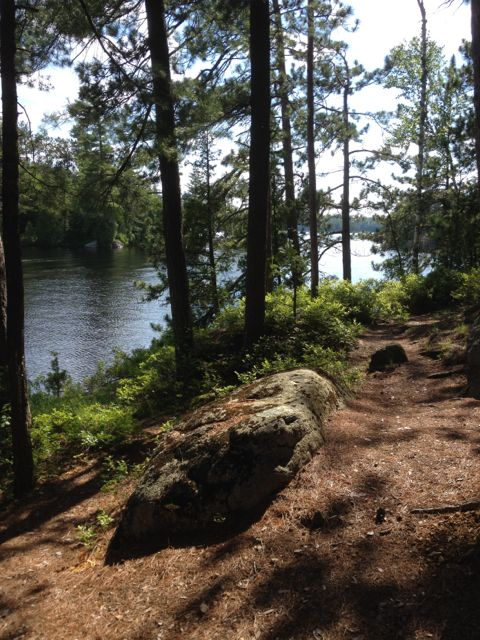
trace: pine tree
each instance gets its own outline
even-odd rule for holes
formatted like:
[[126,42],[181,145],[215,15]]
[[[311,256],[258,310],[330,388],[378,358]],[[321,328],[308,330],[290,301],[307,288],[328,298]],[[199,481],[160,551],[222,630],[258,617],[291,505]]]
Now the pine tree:
[[153,85],[153,97],[155,108],[156,140],[156,148],[159,158],[162,187],[163,221],[167,272],[172,312],[172,324],[175,340],[177,375],[181,380],[187,380],[191,374],[190,356],[193,345],[193,334],[189,292],[189,286],[182,233],[182,214],[181,195],[177,145],[175,131],[175,120],[167,33],[163,0],[145,0],[148,29],[148,37]]
[[245,316],[244,344],[247,349],[264,333],[266,281],[267,233],[269,216],[270,160],[270,35],[269,4],[267,0],[250,0],[250,50],[251,72],[251,121],[249,179],[249,205],[247,239],[246,305]]
[[32,447],[29,432],[31,420],[28,398],[24,343],[24,298],[19,225],[19,165],[17,119],[16,54],[16,21],[14,0],[0,0],[0,57],[2,100],[2,194],[3,238],[5,257],[7,308],[7,343],[9,394],[11,409],[11,421],[14,473],[14,494],[20,496],[30,491],[34,484]]

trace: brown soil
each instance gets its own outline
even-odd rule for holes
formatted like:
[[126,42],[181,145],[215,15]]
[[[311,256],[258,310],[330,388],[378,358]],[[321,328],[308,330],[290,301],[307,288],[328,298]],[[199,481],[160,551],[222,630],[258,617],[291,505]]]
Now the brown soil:
[[93,522],[99,510],[116,515],[132,487],[127,483],[108,493],[99,491],[98,470],[94,464],[72,470],[55,483],[43,486],[29,501],[4,510],[0,532],[0,639],[204,640],[375,639],[480,639],[480,509],[436,514],[411,513],[411,509],[461,504],[480,500],[480,402],[462,397],[465,380],[459,373],[436,379],[427,376],[443,370],[440,362],[421,356],[432,319],[416,318],[399,334],[399,327],[386,327],[365,333],[354,358],[365,371],[370,353],[394,339],[405,347],[410,362],[390,372],[367,375],[355,398],[330,419],[328,443],[266,510],[263,517],[245,531],[220,544],[167,549],[113,566],[103,564],[110,531],[99,536],[93,550],[79,543],[76,525]]

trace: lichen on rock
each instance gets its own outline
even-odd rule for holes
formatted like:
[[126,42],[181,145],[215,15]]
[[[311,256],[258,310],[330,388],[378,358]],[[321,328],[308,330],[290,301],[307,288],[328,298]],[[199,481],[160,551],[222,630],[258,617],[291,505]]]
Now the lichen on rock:
[[175,537],[230,526],[262,506],[278,491],[286,485],[324,442],[323,424],[338,402],[338,396],[333,384],[313,371],[302,369],[273,375],[240,388],[226,398],[210,404],[187,415],[164,438],[133,495],[129,498],[112,544],[139,544],[167,539],[174,542]]

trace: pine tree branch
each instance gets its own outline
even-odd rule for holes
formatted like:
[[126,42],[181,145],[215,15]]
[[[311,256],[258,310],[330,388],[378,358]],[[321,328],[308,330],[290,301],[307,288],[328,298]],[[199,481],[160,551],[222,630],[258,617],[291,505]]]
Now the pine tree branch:
[[135,152],[140,142],[144,135],[153,106],[148,104],[140,130],[137,135],[132,146],[112,178],[108,182],[104,191],[104,196],[106,199],[114,185],[118,182],[119,178],[128,167]]
[[19,162],[19,165],[22,169],[24,171],[37,182],[50,189],[52,189],[57,190],[61,188],[57,185],[52,184],[46,182],[37,176],[28,169],[23,163]]
[[101,48],[113,66],[119,71],[121,75],[134,85],[137,91],[142,91],[142,88],[136,84],[131,76],[124,68],[114,57],[111,52],[105,44],[105,40],[125,61],[129,62],[125,57],[124,53],[109,39],[104,36],[97,27],[84,0],[78,0],[80,5],[96,39]]

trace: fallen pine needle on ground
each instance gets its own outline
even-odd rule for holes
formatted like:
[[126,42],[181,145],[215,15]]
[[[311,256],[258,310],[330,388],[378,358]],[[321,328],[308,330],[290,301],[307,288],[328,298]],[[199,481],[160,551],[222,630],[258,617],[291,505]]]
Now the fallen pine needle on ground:
[[104,566],[104,554],[112,531],[97,532],[90,545],[80,539],[79,532],[88,537],[86,522],[94,522],[100,512],[116,518],[133,485],[127,482],[106,493],[101,492],[96,464],[75,468],[35,493],[30,500],[4,509],[0,527],[0,640],[27,638],[31,640],[122,640],[275,640],[304,639],[341,640],[439,639],[479,640],[480,634],[480,402],[462,396],[465,380],[461,371],[441,378],[442,363],[421,355],[432,319],[414,318],[403,326],[389,325],[365,332],[352,359],[366,372],[371,353],[394,340],[403,345],[410,361],[391,371],[366,375],[357,392],[329,421],[327,444],[272,503],[259,521],[228,541],[206,547],[171,548],[117,565]]

